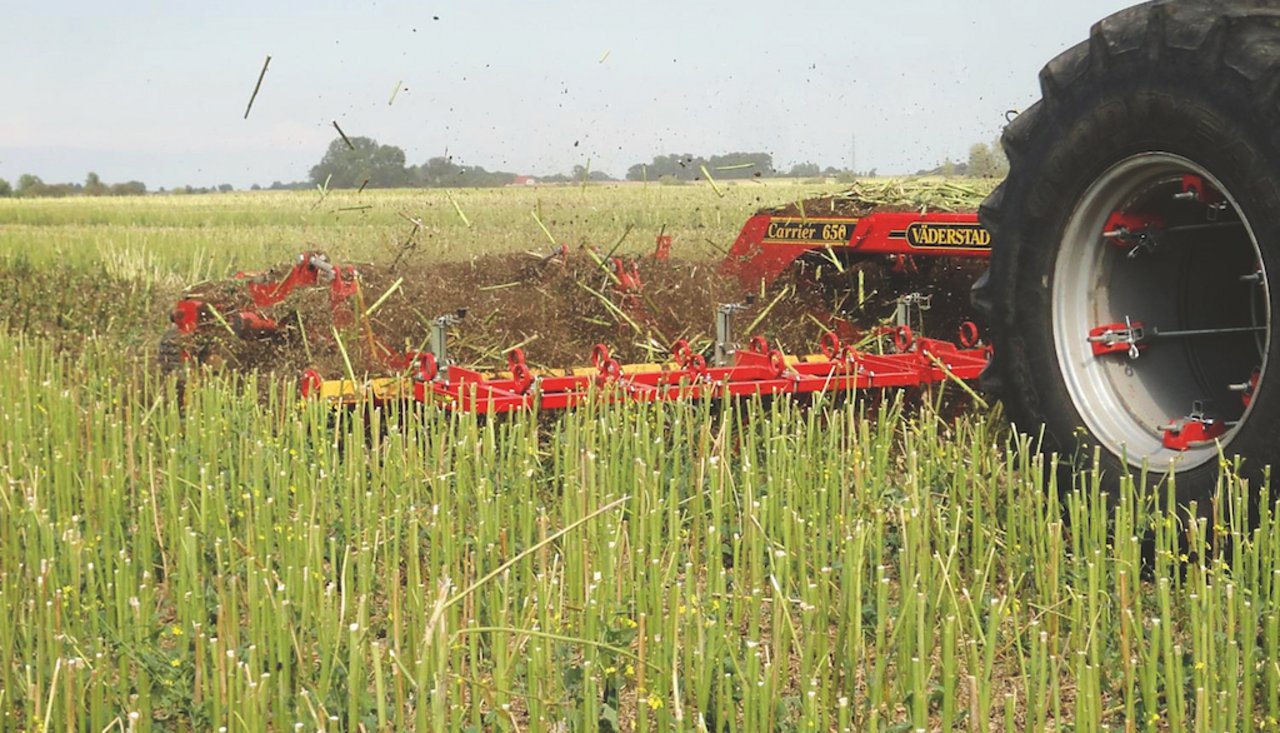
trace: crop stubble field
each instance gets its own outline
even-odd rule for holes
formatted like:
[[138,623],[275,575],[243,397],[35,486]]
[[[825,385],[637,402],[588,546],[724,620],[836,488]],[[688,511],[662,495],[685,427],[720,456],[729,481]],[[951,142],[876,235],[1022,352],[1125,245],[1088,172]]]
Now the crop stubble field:
[[[951,388],[901,398],[647,405],[485,421],[426,408],[342,412],[298,403],[289,377],[216,374],[190,379],[183,394],[153,367],[153,351],[170,303],[185,284],[286,260],[304,247],[384,268],[402,252],[414,217],[425,226],[401,260],[422,273],[551,246],[536,216],[558,241],[610,248],[632,227],[619,252],[647,253],[658,230],[672,234],[683,268],[710,267],[753,209],[808,197],[818,187],[739,185],[725,188],[642,186],[435,192],[280,193],[104,200],[0,201],[0,608],[0,730],[993,730],[1272,730],[1280,712],[1280,544],[1271,530],[1278,512],[1264,489],[1255,526],[1235,520],[1249,490],[1230,478],[1205,522],[1182,522],[1160,496],[1136,496],[1131,484],[1104,498],[1086,467],[1071,486],[1055,486],[1027,444],[979,404],[953,417]],[[1205,544],[1212,523],[1223,541]]]

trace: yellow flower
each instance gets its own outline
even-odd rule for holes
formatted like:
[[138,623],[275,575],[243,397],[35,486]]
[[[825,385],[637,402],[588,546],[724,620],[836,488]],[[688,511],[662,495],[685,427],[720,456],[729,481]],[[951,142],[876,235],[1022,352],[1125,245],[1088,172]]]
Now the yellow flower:
[[664,706],[664,701],[658,695],[652,693],[648,696],[647,703],[651,710],[658,710]]
[[183,636],[183,631],[181,627],[175,625],[170,628],[170,633],[174,636]]
[[181,661],[178,659],[172,659],[170,662],[170,666],[176,668],[181,666]]
[[624,674],[629,677],[635,677],[635,670],[633,665],[627,664],[625,669]]

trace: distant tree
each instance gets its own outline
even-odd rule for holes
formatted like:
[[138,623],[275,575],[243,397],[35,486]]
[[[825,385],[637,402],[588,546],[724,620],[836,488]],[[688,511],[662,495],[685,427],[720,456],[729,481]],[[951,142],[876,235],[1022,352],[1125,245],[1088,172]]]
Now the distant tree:
[[975,143],[970,149],[968,163],[968,175],[987,178],[1002,178],[1008,173],[1008,163],[998,141],[990,145],[982,143]]
[[786,176],[796,178],[811,178],[823,175],[821,168],[817,164],[810,162],[794,164]]
[[259,184],[255,183],[250,186],[250,191],[258,191],[262,188]]
[[16,191],[18,196],[29,197],[39,196],[43,195],[47,187],[38,175],[30,174],[22,174],[18,179]]
[[217,186],[217,190],[221,193],[226,193],[231,192],[235,189],[230,183],[224,183]]
[[129,181],[127,182],[111,184],[109,188],[110,195],[118,196],[144,195],[147,191],[146,185],[140,181]]
[[513,182],[517,176],[513,173],[487,170],[481,166],[466,166],[455,163],[451,157],[436,156],[420,165],[410,167],[407,172],[409,184],[425,187],[490,187],[503,186]]
[[96,172],[89,172],[86,177],[83,189],[85,194],[91,196],[102,196],[108,194],[108,188],[101,180],[99,176]]
[[598,170],[590,170],[585,166],[580,164],[574,166],[571,173],[567,177],[562,174],[550,176],[543,176],[539,177],[542,182],[557,182],[572,181],[581,182],[585,177],[587,181],[599,182],[604,182],[616,180],[606,172]]
[[775,176],[777,172],[773,167],[772,155],[765,153],[735,152],[722,155],[713,155],[707,162],[708,171],[715,179],[744,179]]
[[442,187],[449,186],[455,180],[462,171],[462,166],[455,164],[450,157],[437,156],[429,159],[424,163],[410,169],[410,179],[413,184],[425,187]]
[[687,154],[670,154],[662,156],[655,156],[650,164],[637,163],[629,168],[626,176],[628,180],[658,180],[665,177],[673,178],[677,180],[690,181],[700,176],[700,167],[706,163],[705,159]]
[[350,138],[350,147],[342,137],[332,141],[320,163],[310,170],[310,181],[316,185],[327,185],[331,188],[357,188],[363,186],[374,188],[402,187],[409,183],[409,173],[405,167],[405,155],[403,150],[394,146],[378,144],[375,140],[365,137]]
[[7,180],[0,178],[0,197],[8,197],[12,195],[13,191],[11,185]]
[[649,163],[638,163],[628,168],[626,180],[656,180],[671,178],[681,181],[691,181],[703,178],[703,167],[715,179],[744,179],[756,177],[775,176],[770,153],[757,153],[735,152],[722,155],[713,155],[709,159],[689,154],[672,154],[657,156]]

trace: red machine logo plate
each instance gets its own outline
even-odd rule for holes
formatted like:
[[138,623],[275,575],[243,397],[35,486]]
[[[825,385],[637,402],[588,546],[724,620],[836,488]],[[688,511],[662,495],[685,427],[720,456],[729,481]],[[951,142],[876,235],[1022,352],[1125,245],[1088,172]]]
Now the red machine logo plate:
[[847,244],[857,224],[857,219],[772,218],[769,223],[762,242],[766,244],[824,244],[828,245]]
[[905,237],[910,245],[914,247],[971,248],[989,248],[991,241],[990,233],[976,223],[944,223],[924,221],[916,221],[907,227]]

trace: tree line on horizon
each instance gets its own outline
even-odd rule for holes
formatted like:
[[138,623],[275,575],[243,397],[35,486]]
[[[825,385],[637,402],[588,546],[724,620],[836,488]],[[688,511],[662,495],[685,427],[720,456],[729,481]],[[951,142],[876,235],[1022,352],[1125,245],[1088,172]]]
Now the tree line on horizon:
[[[409,165],[403,148],[380,144],[370,137],[338,138],[332,141],[320,161],[309,170],[308,180],[286,183],[277,180],[268,186],[252,185],[249,190],[345,189],[390,188],[494,187],[514,184],[520,176],[512,172],[490,171],[479,165],[461,165],[448,156],[435,156],[418,165]],[[825,178],[848,182],[857,177],[876,177],[877,170],[858,173],[810,162],[797,163],[784,172],[774,167],[771,154],[760,152],[734,152],[706,157],[683,154],[655,155],[649,163],[636,163],[628,168],[624,180],[679,183],[703,180],[734,180],[782,177],[808,179]],[[105,184],[96,172],[89,172],[84,183],[47,183],[34,174],[22,174],[15,187],[0,177],[0,197],[124,196],[148,194],[148,187],[141,181]],[[971,145],[967,161],[946,160],[934,169],[920,169],[915,175],[931,175],[1003,178],[1009,166],[998,143]],[[578,164],[569,172],[534,177],[543,183],[604,182],[618,180],[604,172]],[[181,194],[229,192],[235,188],[226,183],[210,187],[185,186],[153,192],[162,194]]]

